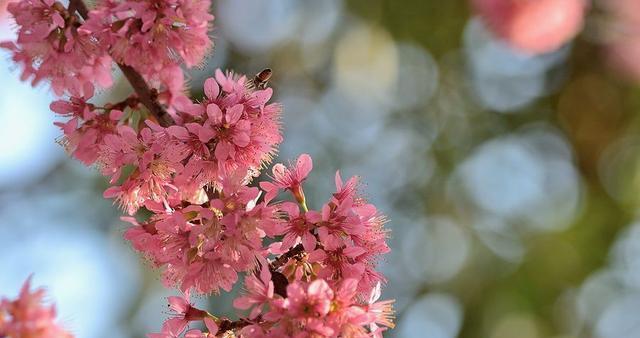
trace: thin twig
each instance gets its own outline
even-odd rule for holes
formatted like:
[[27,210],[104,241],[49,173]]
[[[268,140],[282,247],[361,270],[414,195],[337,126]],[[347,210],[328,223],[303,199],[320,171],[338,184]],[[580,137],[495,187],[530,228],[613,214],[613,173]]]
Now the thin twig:
[[276,258],[270,265],[270,270],[274,271],[278,269],[284,265],[285,264],[292,258],[304,252],[304,248],[302,244],[298,244],[298,245],[290,249],[285,253]]
[[[172,117],[167,112],[160,104],[157,99],[157,92],[156,92],[150,88],[142,76],[130,66],[119,63],[117,64],[131,85],[138,96],[142,104],[148,109],[150,113],[157,121],[162,126],[167,127],[174,124]],[[81,0],[70,0],[68,10],[70,13],[77,12],[85,21],[88,17],[89,11],[85,3]]]

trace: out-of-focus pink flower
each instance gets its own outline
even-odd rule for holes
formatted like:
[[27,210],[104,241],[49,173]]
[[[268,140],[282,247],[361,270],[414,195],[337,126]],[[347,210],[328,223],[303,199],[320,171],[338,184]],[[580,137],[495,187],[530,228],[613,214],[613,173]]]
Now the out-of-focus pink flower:
[[54,305],[48,306],[43,305],[43,299],[46,292],[42,289],[38,289],[34,291],[30,291],[30,277],[24,284],[17,299],[13,300],[5,298],[0,299],[0,337],[33,338],[70,338],[74,337],[55,322],[56,311]]
[[587,5],[586,0],[473,0],[476,11],[494,33],[509,44],[522,52],[533,54],[539,54],[554,51],[570,40],[580,32],[583,26],[584,16]]
[[605,39],[606,56],[613,68],[617,70],[619,74],[634,81],[640,81],[640,2],[632,0],[608,0],[602,2],[608,16],[607,24],[603,27],[604,31],[603,35]]

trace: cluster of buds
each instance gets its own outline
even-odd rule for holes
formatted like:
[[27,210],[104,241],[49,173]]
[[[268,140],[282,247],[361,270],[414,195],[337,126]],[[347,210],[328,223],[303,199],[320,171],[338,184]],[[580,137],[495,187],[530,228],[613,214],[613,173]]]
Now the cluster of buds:
[[[272,73],[267,69],[253,78],[219,70],[204,82],[204,99],[195,102],[184,94],[182,66],[198,65],[212,44],[207,34],[213,16],[208,13],[209,0],[99,0],[91,11],[79,0],[71,0],[68,7],[51,0],[19,0],[8,7],[18,26],[18,41],[1,43],[23,68],[23,79],[48,80],[57,95],[65,96],[51,104],[51,110],[64,120],[56,123],[64,133],[60,141],[74,158],[97,169],[109,179],[110,186],[103,195],[113,199],[128,215],[122,219],[131,224],[123,236],[154,266],[161,269],[165,286],[179,289],[184,296],[168,298],[175,315],[164,323],[161,332],[148,335],[152,337],[376,337],[392,326],[392,301],[379,301],[381,286],[386,280],[376,267],[381,256],[389,252],[385,217],[361,195],[357,176],[344,181],[336,172],[336,190],[318,210],[308,208],[303,185],[313,166],[311,157],[303,153],[293,165],[275,164],[268,179],[257,183],[261,171],[268,166],[283,139],[280,125],[281,105],[270,102],[274,91],[266,85]],[[233,302],[240,314],[237,320],[217,317],[190,304],[189,296],[231,291],[244,274],[245,291]],[[110,88],[114,65],[120,68],[136,92],[123,101],[99,106],[92,102],[95,87]],[[291,192],[292,199],[276,199],[284,191]],[[0,316],[0,337],[6,321]],[[199,323],[199,329],[189,328]]]

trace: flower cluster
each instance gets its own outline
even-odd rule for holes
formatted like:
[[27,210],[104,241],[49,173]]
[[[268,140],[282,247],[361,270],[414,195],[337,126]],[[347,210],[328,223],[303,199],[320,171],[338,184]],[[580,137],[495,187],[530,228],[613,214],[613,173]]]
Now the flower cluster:
[[242,337],[381,337],[384,329],[392,327],[392,301],[378,301],[380,294],[380,284],[373,288],[368,298],[358,297],[358,281],[354,279],[345,279],[340,283],[332,286],[323,279],[317,279],[311,282],[293,282],[286,287],[286,298],[273,293],[273,284],[267,271],[259,279],[252,275],[245,280],[247,294],[235,300],[234,306],[241,309],[252,309],[247,325],[240,332]]
[[210,0],[204,0],[103,0],[95,10],[90,11],[89,18],[81,28],[81,32],[97,38],[99,45],[106,49],[117,62],[131,66],[146,77],[151,77],[169,67],[175,67],[176,62],[182,62],[189,67],[199,64],[212,44],[208,36],[209,24],[214,18],[209,14]]
[[[199,64],[212,45],[208,33],[213,17],[208,11],[211,4],[209,0],[159,0],[151,1],[129,0],[102,0],[97,2],[95,9],[86,14],[84,5],[74,0],[75,9],[65,7],[61,2],[53,0],[25,0],[9,3],[8,8],[19,28],[16,42],[0,42],[0,47],[10,50],[14,61],[23,67],[23,80],[31,79],[34,86],[44,79],[50,80],[54,92],[58,95],[86,96],[85,89],[89,83],[106,89],[112,85],[112,68],[114,60],[121,66],[130,66],[151,82],[153,86],[174,98],[183,90],[183,75],[179,65],[184,64],[189,67]],[[74,10],[85,16],[80,18]]]
[[103,87],[110,87],[112,82],[111,73],[112,58],[89,36],[79,34],[78,29],[79,23],[77,17],[71,14],[59,2],[51,0],[27,0],[9,3],[8,8],[19,28],[17,42],[1,42],[0,46],[9,50],[13,53],[12,59],[23,67],[22,80],[31,79],[34,86],[44,79],[49,79],[54,92],[58,95],[66,93],[81,96],[86,85],[93,83]]
[[[265,200],[270,201],[271,197],[280,190],[290,190],[302,208],[302,212],[296,203],[286,202],[279,205],[285,216],[279,235],[283,236],[282,242],[274,247],[281,253],[300,243],[308,254],[304,259],[306,264],[314,266],[312,273],[331,282],[353,277],[359,281],[360,291],[367,292],[378,283],[385,280],[375,267],[379,256],[390,251],[386,243],[385,218],[379,213],[374,205],[368,203],[358,192],[358,177],[353,177],[344,183],[337,172],[335,177],[336,191],[320,210],[308,210],[305,201],[302,183],[312,168],[311,158],[305,154],[300,156],[295,166],[287,168],[280,164],[275,165],[273,169],[274,182],[262,182],[261,187],[267,192]],[[310,277],[301,262],[290,261],[285,270],[290,277],[297,280]]]
[[[186,294],[190,289],[200,293],[216,292],[219,287],[228,291],[237,280],[237,273],[241,271],[249,272],[244,281],[246,292],[234,301],[234,305],[241,310],[251,310],[249,316],[242,321],[238,331],[241,337],[292,337],[307,336],[330,337],[361,337],[378,336],[386,327],[393,327],[391,301],[377,302],[384,277],[375,269],[379,256],[390,251],[385,240],[384,219],[373,206],[358,194],[358,179],[354,177],[344,182],[336,173],[336,193],[317,211],[308,209],[304,195],[303,183],[312,169],[312,161],[310,155],[302,154],[293,166],[277,164],[273,167],[272,180],[261,182],[260,186],[266,193],[263,202],[255,204],[259,195],[258,188],[249,188],[241,182],[243,175],[237,175],[223,184],[219,197],[199,206],[193,205],[163,217],[156,216],[149,221],[141,224],[128,217],[133,226],[125,235],[135,247],[156,265],[165,266],[164,275],[169,285],[178,284]],[[290,191],[297,202],[272,202],[281,190]],[[168,337],[176,333],[176,326],[170,321],[163,326],[162,334]],[[213,316],[216,330],[226,331],[225,322]],[[262,237],[281,239],[263,248]],[[276,259],[268,260],[269,254],[278,255]],[[178,326],[181,332],[186,330],[186,324]]]
[[[148,335],[152,338],[169,337],[206,338],[234,335],[245,337],[378,337],[386,328],[393,327],[391,301],[377,301],[384,276],[376,269],[380,257],[388,252],[384,216],[360,194],[357,176],[344,181],[336,172],[336,191],[316,210],[308,208],[303,186],[313,167],[311,156],[302,154],[293,165],[275,164],[269,179],[257,182],[262,170],[271,162],[282,139],[280,121],[281,105],[270,102],[274,91],[266,85],[272,71],[266,70],[252,78],[218,70],[204,82],[204,98],[195,102],[181,93],[183,76],[180,65],[196,65],[211,45],[206,33],[212,17],[208,12],[209,0],[103,0],[90,12],[80,0],[71,0],[69,9],[56,2],[40,0],[20,0],[9,7],[19,27],[18,42],[4,45],[14,51],[14,59],[20,63],[26,50],[31,57],[23,63],[26,75],[50,79],[56,93],[69,96],[52,103],[49,108],[64,120],[56,123],[64,133],[60,141],[74,158],[97,169],[110,180],[103,197],[114,199],[129,216],[122,218],[131,225],[123,235],[142,256],[162,271],[164,285],[178,288],[185,297],[171,297],[168,302],[175,315],[165,322],[160,333]],[[246,291],[233,304],[240,310],[250,310],[249,316],[233,321],[196,308],[189,301],[190,293],[207,294],[229,291],[240,281],[243,273]],[[110,72],[99,72],[91,65],[99,58],[109,65],[115,59],[136,92],[122,101],[99,106],[92,102],[95,86],[109,86]],[[276,199],[285,190],[291,193],[292,200]],[[188,328],[194,322],[205,331]],[[69,61],[77,57],[82,64]]]
[[17,299],[13,300],[5,298],[0,299],[0,337],[11,337],[58,338],[70,338],[74,337],[55,322],[56,311],[53,305],[47,306],[42,303],[46,292],[42,289],[38,289],[34,291],[30,291],[30,278],[24,284]]
[[[175,114],[176,124],[165,128],[149,120],[138,130],[126,124],[117,125],[114,132],[105,134],[96,161],[103,174],[109,176],[113,184],[123,181],[105,191],[105,198],[116,198],[129,214],[134,214],[140,207],[150,203],[161,203],[167,211],[183,201],[195,203],[202,201],[206,189],[210,192],[220,190],[225,181],[239,176],[241,180],[253,174],[265,163],[269,161],[282,138],[279,125],[280,108],[279,104],[266,104],[271,96],[271,89],[255,90],[246,86],[246,77],[240,77],[230,73],[226,75],[218,70],[215,79],[207,79],[207,98],[201,103],[185,103],[182,112]],[[123,169],[126,165],[134,169],[124,178]],[[101,131],[90,134],[84,133],[84,137],[91,137]],[[108,128],[111,124],[105,123],[99,125]],[[111,111],[109,119],[115,114]]]
[[218,292],[220,288],[229,292],[238,279],[237,273],[252,270],[255,266],[255,262],[264,252],[262,241],[265,236],[274,236],[277,223],[277,209],[264,203],[255,204],[259,194],[258,188],[246,187],[246,172],[235,172],[223,178],[221,192],[202,205],[178,206],[167,212],[159,205],[160,209],[152,209],[156,214],[144,223],[139,223],[132,218],[124,218],[135,225],[125,233],[125,238],[131,241],[135,249],[139,251],[155,265],[164,267],[165,285],[179,287],[186,292],[191,288],[200,293]]
[[[205,311],[195,308],[189,301],[189,294],[185,293],[185,297],[169,297],[169,306],[175,314],[163,324],[162,332],[149,334],[149,338],[183,337],[188,338],[206,338],[236,330],[239,337],[265,338],[288,337],[352,337],[357,338],[382,337],[382,332],[394,326],[392,319],[393,314],[392,301],[378,301],[380,294],[380,284],[373,288],[367,298],[358,295],[358,281],[354,279],[346,279],[333,287],[323,279],[317,279],[311,282],[293,282],[286,287],[286,295],[280,295],[274,292],[274,283],[268,269],[262,269],[259,276],[249,275],[245,280],[246,294],[234,301],[234,306],[243,310],[251,309],[250,316],[242,321],[234,322],[218,318]],[[193,322],[205,324],[206,332],[187,328]]]

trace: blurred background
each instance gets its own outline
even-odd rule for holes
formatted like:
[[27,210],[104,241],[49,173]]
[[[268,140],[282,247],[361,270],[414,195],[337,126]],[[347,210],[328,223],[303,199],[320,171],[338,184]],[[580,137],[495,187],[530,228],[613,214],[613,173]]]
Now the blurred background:
[[[332,191],[334,171],[362,176],[367,197],[390,217],[392,251],[381,265],[389,280],[384,297],[396,299],[397,327],[387,337],[464,338],[640,338],[640,236],[640,87],[640,41],[613,39],[611,33],[640,31],[640,22],[609,12],[604,1],[592,2],[583,32],[572,42],[549,54],[532,56],[517,52],[496,38],[474,14],[466,0],[388,0],[215,0],[215,52],[200,69],[190,70],[189,81],[196,98],[204,80],[218,66],[253,75],[267,66],[275,71],[271,84],[284,107],[284,139],[279,160],[286,161],[304,152],[313,155],[315,167],[306,189],[311,207],[320,207]],[[156,271],[141,262],[121,236],[126,226],[119,221],[119,210],[101,196],[107,184],[97,171],[71,160],[55,141],[60,135],[48,106],[53,94],[45,85],[34,89],[18,81],[19,73],[2,50],[0,60],[0,294],[15,296],[23,280],[33,272],[35,285],[45,285],[57,303],[62,322],[80,338],[137,337],[159,329],[166,314],[166,296],[176,293],[163,289]],[[195,300],[213,312],[234,316],[230,295]],[[12,38],[11,22],[0,9],[0,40]],[[128,89],[122,80],[118,90]]]

